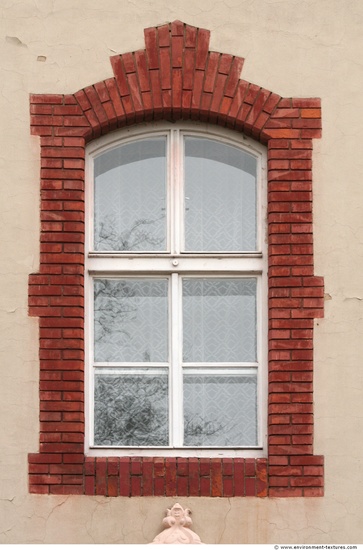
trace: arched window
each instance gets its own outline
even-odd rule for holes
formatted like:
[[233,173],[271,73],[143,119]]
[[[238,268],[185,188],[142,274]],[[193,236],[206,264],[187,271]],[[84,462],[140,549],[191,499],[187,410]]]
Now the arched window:
[[[323,456],[313,454],[313,320],[324,315],[324,280],[314,274],[312,166],[313,140],[321,137],[321,101],[317,98],[287,98],[240,78],[243,58],[209,50],[209,31],[177,21],[145,30],[145,49],[110,57],[114,76],[67,95],[31,94],[31,132],[41,139],[41,242],[39,271],[29,276],[29,314],[39,318],[40,402],[39,452],[29,453],[30,493],[142,496],[323,496]],[[255,329],[247,328],[247,307],[230,321],[220,314],[249,299],[255,304]],[[239,390],[236,407],[222,389],[243,385],[256,392],[244,395]],[[248,213],[238,198],[231,172],[241,175],[239,190],[250,202]],[[158,121],[198,121],[198,125],[153,126]],[[254,360],[237,350],[249,340],[255,352]],[[125,353],[110,361],[110,348],[119,349],[121,341]],[[163,323],[156,324],[157,304],[163,303]],[[264,188],[265,152],[268,160],[268,192]],[[156,356],[150,342],[164,346],[163,355]],[[100,412],[95,405],[95,387],[101,389]],[[241,409],[248,395],[254,395],[250,409]],[[264,445],[268,398],[268,450]],[[249,423],[253,434],[250,440],[241,429]],[[86,149],[88,166],[86,194],[84,188]],[[144,435],[164,433],[159,442]],[[117,187],[105,180],[117,173]],[[87,203],[87,245],[85,239],[85,199]],[[120,441],[113,437],[117,427],[123,435]],[[250,193],[251,176],[255,183],[255,195]],[[95,445],[94,425],[101,434]],[[135,326],[142,336],[137,341]],[[152,178],[153,171],[164,177]]]
[[88,415],[88,452],[134,454],[136,449],[152,456],[189,453],[211,456],[215,453],[234,456],[248,448],[255,457],[263,453],[266,425],[266,321],[267,293],[265,257],[265,149],[239,134],[204,125],[178,124],[155,124],[124,130],[91,143],[88,149],[88,250],[86,266],[88,277]]

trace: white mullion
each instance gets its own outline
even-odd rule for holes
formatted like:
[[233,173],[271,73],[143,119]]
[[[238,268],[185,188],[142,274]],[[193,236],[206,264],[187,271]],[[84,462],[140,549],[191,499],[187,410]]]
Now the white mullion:
[[178,447],[182,446],[183,428],[183,402],[182,381],[181,358],[181,332],[180,319],[181,315],[180,298],[180,292],[179,288],[180,284],[179,276],[176,272],[171,275],[171,358],[170,381],[170,396],[171,438],[171,446]]
[[94,281],[93,277],[87,277],[86,280],[85,296],[89,295],[88,303],[88,307],[85,308],[85,350],[89,350],[86,353],[86,366],[88,364],[88,368],[85,369],[85,386],[89,388],[89,392],[86,392],[86,409],[88,413],[86,416],[86,429],[85,431],[89,446],[94,446],[94,399],[95,377],[94,352],[94,325],[93,321],[94,317]]
[[186,207],[185,184],[185,134],[180,130],[179,139],[180,146],[179,149],[179,156],[178,160],[179,170],[179,195],[180,199],[179,208],[181,224],[180,225],[180,252],[185,253],[185,235],[186,219],[185,221],[186,213]]
[[267,413],[268,391],[268,325],[267,321],[268,317],[268,302],[267,298],[268,290],[267,268],[257,279],[257,359],[258,363],[257,378],[257,398],[258,406],[257,410],[258,432],[258,445],[265,446],[267,438]]
[[[166,136],[166,167],[167,177],[166,188],[167,250],[155,253],[145,252],[94,252],[94,183],[93,170],[95,157],[116,145],[119,141],[116,135],[104,138],[88,147],[89,154],[86,160],[86,169],[88,186],[86,207],[89,219],[86,228],[86,261],[85,270],[88,274],[85,291],[89,298],[85,311],[86,344],[86,380],[89,390],[86,394],[86,449],[94,447],[94,397],[95,373],[124,371],[131,368],[143,373],[146,369],[169,370],[169,423],[170,433],[169,450],[143,449],[143,454],[150,456],[175,456],[176,448],[179,456],[213,456],[219,456],[220,451],[215,451],[215,455],[207,450],[198,451],[183,447],[184,428],[183,399],[183,369],[188,373],[243,374],[257,376],[258,420],[258,448],[265,444],[265,437],[267,410],[267,326],[266,322],[268,311],[266,296],[267,290],[266,251],[265,236],[262,230],[266,213],[266,179],[265,154],[256,146],[241,147],[257,157],[256,206],[257,243],[255,252],[242,253],[230,252],[185,252],[184,136],[189,135],[210,136],[230,144],[234,143],[233,136],[219,134],[225,130],[218,129],[218,133],[204,132],[204,125],[196,129],[191,128],[186,130],[159,124],[152,127],[151,136]],[[94,278],[135,278],[169,278],[169,363],[111,363],[94,361]],[[182,363],[182,276],[193,278],[257,278],[256,304],[257,312],[257,355],[256,362]],[[144,129],[131,128],[122,143],[127,143],[144,136]],[[124,448],[122,452],[131,456],[138,453],[137,449]],[[108,448],[107,454],[111,456],[120,452],[117,448]],[[256,456],[252,451],[243,450],[243,456]],[[95,453],[103,456],[104,450],[96,449]],[[223,451],[232,457],[230,449]],[[241,451],[236,450],[236,456],[241,456]]]
[[173,226],[174,210],[174,200],[172,180],[173,165],[172,160],[172,150],[173,146],[172,137],[168,131],[165,135],[166,141],[166,202],[167,214],[166,218],[167,246],[167,250],[169,254],[173,253],[174,241],[174,230]]
[[86,181],[90,183],[87,188],[87,192],[85,198],[86,203],[85,205],[87,214],[87,218],[85,221],[85,246],[86,258],[90,251],[94,251],[94,203],[95,199],[94,186],[94,154],[86,155],[85,166],[85,177]]
[[223,366],[223,365],[219,368],[213,367],[215,368],[201,367],[203,368],[195,367],[186,367],[184,364],[182,369],[190,374],[197,374],[220,375],[224,375],[222,374],[231,375],[236,375],[234,374],[243,375],[248,375],[246,376],[252,375],[254,376],[258,374],[258,366],[252,367],[247,369],[242,367],[238,368],[232,368]]
[[249,369],[254,369],[258,368],[259,364],[258,362],[243,362],[239,363],[227,362],[184,362],[183,365],[184,368],[199,369],[211,369],[209,370],[218,369]]
[[133,374],[131,375],[137,374],[146,375],[145,371],[151,370],[154,373],[164,373],[168,367],[168,365],[159,366],[155,367],[148,367],[148,364],[145,363],[142,367],[135,366],[131,363],[126,367],[111,368],[105,367],[96,367],[94,371],[98,374],[102,373],[105,374]]
[[256,243],[258,250],[262,252],[265,261],[267,257],[267,223],[266,219],[267,215],[267,175],[266,171],[267,163],[267,158],[265,150],[262,154],[256,156],[257,160],[256,185],[257,196],[256,199],[256,213],[257,235],[257,243]]
[[94,368],[111,369],[117,369],[138,368],[143,368],[141,369],[149,368],[151,369],[156,368],[167,368],[170,364],[167,362],[94,362]]
[[171,205],[171,233],[172,237],[171,248],[171,255],[178,255],[180,252],[180,215],[179,204],[180,200],[179,179],[179,172],[178,168],[179,158],[179,131],[172,129],[169,134],[169,140],[170,144],[169,151],[169,161],[170,165],[169,176],[170,187]]

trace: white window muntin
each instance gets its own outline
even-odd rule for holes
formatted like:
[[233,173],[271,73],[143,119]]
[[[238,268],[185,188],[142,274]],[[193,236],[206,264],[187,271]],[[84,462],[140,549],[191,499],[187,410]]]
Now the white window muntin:
[[[110,454],[117,449],[125,449],[122,454],[127,456],[128,450],[132,452],[132,448],[141,448],[130,446],[126,447],[95,445],[94,440],[95,414],[95,379],[97,374],[112,375],[122,374],[143,375],[147,373],[158,374],[163,374],[168,373],[169,385],[168,407],[170,412],[170,376],[171,371],[170,356],[170,336],[172,328],[171,309],[171,293],[170,288],[171,280],[169,276],[164,274],[160,276],[140,275],[124,276],[100,272],[95,276],[88,278],[88,290],[89,298],[88,303],[87,328],[88,338],[86,342],[88,350],[88,363],[89,367],[86,369],[88,377],[89,394],[86,393],[86,409],[88,413],[86,416],[86,450],[90,449],[92,454],[98,450],[105,449],[110,450],[106,454]],[[168,291],[167,295],[168,307],[168,326],[167,330],[168,344],[168,354],[167,361],[153,362],[127,361],[125,362],[111,361],[113,362],[101,361],[96,362],[94,359],[95,340],[94,335],[94,285],[96,280],[109,280],[114,281],[131,280],[137,281],[138,279],[159,280],[165,279],[168,283]],[[170,432],[170,426],[171,416],[169,411],[169,434]],[[149,449],[158,447],[145,447]],[[170,448],[170,445],[162,448]]]
[[[95,445],[93,439],[94,413],[95,374],[113,374],[132,373],[133,375],[149,373],[164,373],[167,369],[169,380],[169,445],[161,448],[177,450],[182,449],[192,449],[192,447],[183,447],[183,374],[220,375],[257,375],[258,444],[249,448],[262,448],[263,429],[260,409],[262,386],[262,370],[259,366],[262,354],[261,337],[261,319],[262,315],[259,298],[262,284],[261,278],[249,274],[237,276],[239,280],[255,278],[257,285],[256,293],[257,313],[256,333],[257,343],[257,361],[222,362],[186,362],[182,360],[183,326],[182,318],[183,312],[182,291],[182,279],[201,279],[201,274],[189,274],[180,276],[174,273],[169,277],[168,309],[169,313],[168,319],[169,357],[167,362],[146,362],[134,361],[121,362],[95,361],[93,356],[94,350],[94,323],[88,328],[91,335],[89,343],[91,372],[90,381],[90,393],[88,397],[89,415],[89,447],[96,449],[106,448],[101,445]],[[94,319],[93,306],[93,289],[95,280],[111,280],[115,281],[145,279],[164,279],[166,275],[156,276],[143,275],[123,276],[98,273],[95,277],[90,278],[90,306],[88,310],[90,320]],[[202,273],[203,279],[237,279],[236,275],[207,274]],[[133,449],[143,446],[132,447],[113,446],[109,449],[121,449],[127,453]],[[229,452],[228,447],[219,447],[220,449]],[[145,447],[145,449],[155,449],[159,447]],[[234,449],[245,448],[233,445]],[[213,448],[206,445],[206,449]]]
[[[202,133],[199,125],[197,129],[161,131],[159,124],[151,133],[144,134],[144,128],[128,131],[129,136],[127,141],[157,135],[167,135],[168,151],[168,220],[175,219],[173,224],[168,223],[168,243],[179,244],[168,249],[172,252],[158,253],[128,253],[112,252],[105,253],[93,251],[93,213],[92,156],[121,142],[116,135],[111,135],[93,143],[86,163],[88,187],[87,200],[87,211],[92,213],[86,232],[89,249],[86,261],[86,268],[92,278],[111,277],[169,275],[174,271],[172,279],[176,285],[180,284],[179,276],[196,277],[257,276],[257,300],[259,321],[257,325],[258,361],[254,364],[233,364],[223,363],[222,368],[223,372],[253,371],[257,370],[258,406],[258,421],[259,431],[257,447],[243,450],[223,448],[219,451],[184,448],[177,449],[177,435],[181,425],[174,411],[182,408],[182,398],[180,390],[180,383],[173,384],[170,421],[174,439],[174,448],[169,450],[164,447],[159,451],[155,447],[142,450],[145,456],[174,456],[176,451],[179,456],[209,456],[264,456],[264,447],[266,439],[266,404],[267,386],[266,373],[262,373],[261,365],[266,365],[267,357],[266,334],[267,305],[265,297],[267,286],[267,278],[265,268],[265,240],[261,227],[266,214],[265,163],[265,154],[261,147],[244,142],[242,146],[257,157],[257,251],[246,253],[199,253],[181,252],[182,232],[182,188],[182,174],[180,174],[180,161],[174,161],[182,155],[182,148],[174,143],[180,143],[181,135],[211,136],[215,139],[240,147],[240,143],[222,131]],[[208,372],[210,368],[221,369],[221,364],[183,364],[179,356],[181,347],[174,344],[180,337],[181,324],[179,319],[176,324],[175,306],[169,315],[170,325],[172,364],[178,359],[179,368],[170,368],[171,377],[182,379],[183,370],[190,369],[190,372]],[[98,456],[105,455],[105,448],[92,448],[93,400],[93,376],[90,371],[101,366],[96,364],[90,369],[86,370],[86,376],[90,385],[90,393],[87,397],[87,430],[86,443],[87,453]],[[92,305],[86,312],[88,326],[87,337],[87,348],[91,350],[89,337],[93,329],[90,322]],[[122,448],[122,454],[131,456],[139,453],[136,448]],[[106,454],[111,456],[119,454],[120,448],[107,448]],[[121,369],[121,364],[109,364],[100,368]],[[139,366],[143,370],[148,367],[160,369],[160,365],[148,364],[147,367]],[[201,130],[209,130],[207,125]],[[93,364],[90,356],[88,364]],[[176,309],[180,315],[181,308]]]
[[[107,152],[118,147],[149,138],[165,137],[166,141],[167,207],[166,217],[167,244],[164,251],[150,252],[154,256],[169,255],[171,250],[172,255],[178,255],[219,256],[240,255],[253,257],[262,255],[264,247],[264,236],[261,229],[266,204],[261,188],[265,178],[264,168],[265,154],[264,148],[257,143],[251,142],[244,137],[243,145],[234,137],[232,132],[221,129],[217,132],[206,125],[191,125],[189,130],[175,128],[163,130],[164,124],[156,124],[146,130],[144,126],[125,130],[127,136],[121,139],[112,134],[94,141],[88,147],[88,154],[86,164],[86,173],[88,182],[94,182],[94,159]],[[256,166],[256,250],[245,251],[184,251],[184,214],[185,210],[183,182],[184,172],[184,142],[186,137],[197,137],[217,141],[241,150],[255,158]],[[94,251],[94,184],[89,185],[86,206],[89,213],[87,231],[87,243],[90,256],[129,256],[148,255],[150,251],[117,251]]]

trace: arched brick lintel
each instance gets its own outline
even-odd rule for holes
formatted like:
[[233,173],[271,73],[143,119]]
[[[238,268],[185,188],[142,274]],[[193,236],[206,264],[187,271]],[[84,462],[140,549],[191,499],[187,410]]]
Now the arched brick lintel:
[[146,49],[110,57],[114,77],[86,87],[72,95],[31,95],[31,102],[55,104],[55,109],[44,112],[50,118],[44,121],[38,119],[42,109],[33,111],[32,125],[34,134],[43,135],[46,127],[63,127],[62,132],[56,130],[55,135],[82,136],[88,141],[117,128],[145,121],[190,119],[217,124],[241,131],[264,143],[271,139],[310,139],[320,137],[321,120],[320,100],[316,98],[308,99],[287,99],[240,78],[244,60],[232,55],[209,51],[209,31],[176,22],[145,30]]
[[[323,315],[323,279],[314,275],[312,231],[312,139],[321,135],[320,99],[285,98],[240,78],[244,59],[209,50],[209,31],[176,22],[145,30],[145,49],[111,57],[114,76],[69,95],[31,95],[31,132],[41,137],[41,248],[39,272],[29,276],[29,314],[40,317],[40,452],[29,455],[30,491],[36,493],[67,494],[217,496],[321,496],[323,492],[323,457],[313,455],[313,417],[312,380],[313,358],[313,319]],[[85,143],[118,128],[147,121],[183,119],[213,123],[234,129],[268,145],[269,319],[269,434],[268,459],[107,459],[84,458],[83,375],[84,368],[83,311],[84,229],[84,175]]]

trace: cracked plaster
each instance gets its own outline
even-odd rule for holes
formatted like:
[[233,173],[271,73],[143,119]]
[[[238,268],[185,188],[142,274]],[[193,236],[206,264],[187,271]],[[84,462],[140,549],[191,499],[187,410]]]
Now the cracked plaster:
[[361,358],[363,354],[362,246],[363,234],[362,154],[358,139],[363,121],[361,103],[363,44],[363,3],[359,0],[226,0],[219,2],[207,0],[142,0],[120,4],[119,0],[42,0],[2,0],[0,6],[0,118],[3,131],[0,136],[0,222],[1,226],[0,307],[0,370],[2,382],[0,387],[1,445],[0,476],[0,543],[150,543],[160,530],[160,523],[165,511],[176,499],[156,498],[51,497],[27,494],[27,453],[38,450],[38,382],[37,319],[27,317],[27,275],[37,270],[39,253],[39,141],[29,133],[29,93],[69,93],[112,75],[109,55],[144,48],[143,28],[178,19],[211,30],[211,48],[246,58],[242,77],[288,97],[321,96],[323,108],[323,139],[314,144],[314,236],[316,273],[325,277],[326,291],[332,299],[326,302],[325,318],[315,323],[315,452],[326,456],[326,496],[321,499],[177,499],[193,511],[194,529],[205,543],[357,543],[363,539],[362,454],[363,411]]

